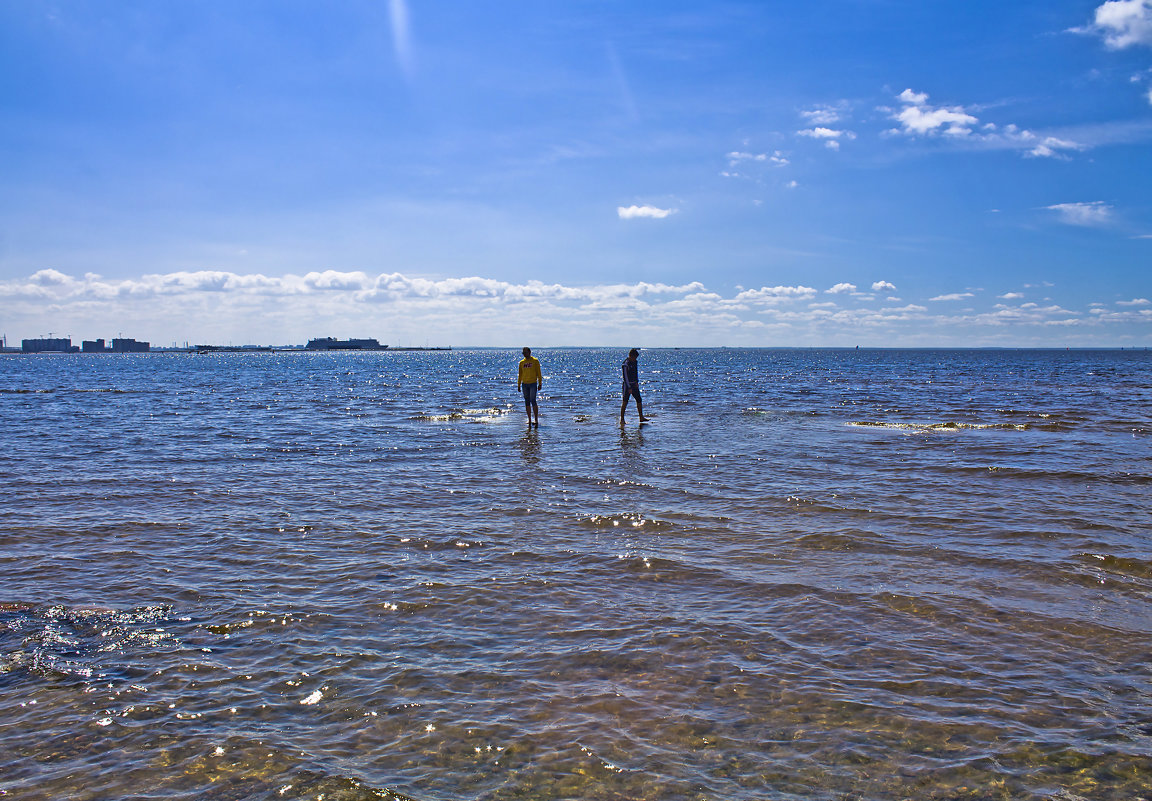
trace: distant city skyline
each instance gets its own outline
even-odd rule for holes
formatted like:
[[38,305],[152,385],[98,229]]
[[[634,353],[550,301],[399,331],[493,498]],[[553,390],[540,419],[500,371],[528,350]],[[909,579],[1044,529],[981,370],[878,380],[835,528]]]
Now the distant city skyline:
[[6,155],[0,191],[0,330],[10,343],[53,334],[80,340],[116,334],[154,343],[288,344],[318,337],[373,337],[390,344],[473,346],[1148,346],[1152,334],[1152,0],[937,4],[843,0],[797,6],[745,1],[479,5],[452,0],[430,6],[403,0],[294,5],[262,0],[239,5],[94,1],[68,4],[0,3],[0,142]]

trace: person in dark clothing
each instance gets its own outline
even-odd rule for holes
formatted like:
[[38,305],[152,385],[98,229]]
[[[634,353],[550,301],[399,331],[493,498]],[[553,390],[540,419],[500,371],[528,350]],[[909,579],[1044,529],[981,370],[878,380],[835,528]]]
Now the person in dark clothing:
[[629,351],[627,359],[622,363],[622,385],[623,397],[620,412],[620,421],[622,425],[625,421],[625,413],[630,397],[634,397],[640,422],[645,422],[649,420],[643,414],[642,403],[639,386],[638,371],[638,360],[639,351],[634,348]]

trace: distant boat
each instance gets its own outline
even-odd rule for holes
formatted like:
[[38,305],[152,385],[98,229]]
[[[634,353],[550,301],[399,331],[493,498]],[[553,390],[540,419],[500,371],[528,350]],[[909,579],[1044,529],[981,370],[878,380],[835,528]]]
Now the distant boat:
[[376,338],[339,340],[331,337],[311,339],[304,348],[308,350],[325,351],[338,350],[345,351],[349,350],[360,351],[380,351],[387,350],[389,346],[380,344]]

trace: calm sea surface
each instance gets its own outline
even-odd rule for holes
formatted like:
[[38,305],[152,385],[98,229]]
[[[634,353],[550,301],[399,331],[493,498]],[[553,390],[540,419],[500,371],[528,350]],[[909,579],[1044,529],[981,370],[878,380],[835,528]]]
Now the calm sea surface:
[[620,350],[542,350],[541,428],[528,431],[515,387],[516,351],[0,357],[0,797],[19,799],[887,799],[1152,799],[1152,353],[1136,351],[657,350],[639,360],[648,425],[618,424]]

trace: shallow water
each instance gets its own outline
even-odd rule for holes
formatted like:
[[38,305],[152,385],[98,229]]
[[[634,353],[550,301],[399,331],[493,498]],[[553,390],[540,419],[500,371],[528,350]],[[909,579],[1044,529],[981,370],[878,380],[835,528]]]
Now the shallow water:
[[0,357],[0,464],[4,478],[0,553],[0,796],[13,798],[364,799],[1113,799],[1152,798],[1152,515],[1152,359],[1146,351],[647,350],[640,359],[648,426],[617,425],[620,350],[542,350],[541,428],[527,431],[515,391],[515,351]]

